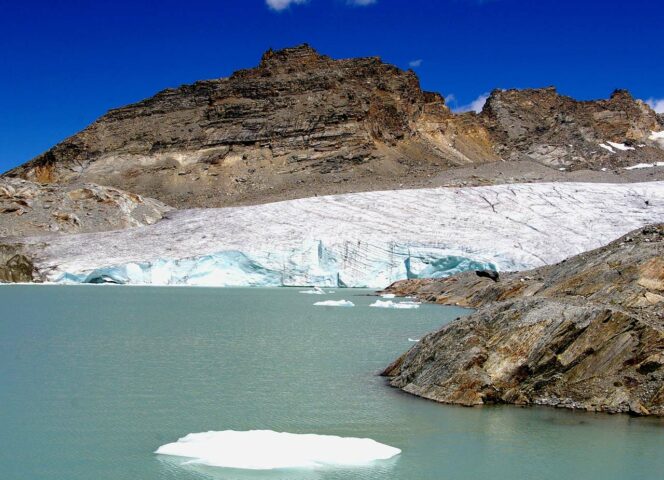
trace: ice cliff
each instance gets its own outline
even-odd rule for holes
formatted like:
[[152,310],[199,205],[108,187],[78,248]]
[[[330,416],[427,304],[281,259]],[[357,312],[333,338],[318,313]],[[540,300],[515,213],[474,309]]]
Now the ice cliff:
[[445,276],[471,269],[517,270],[549,264],[602,245],[642,225],[664,221],[664,181],[636,184],[545,183],[463,188],[447,188],[381,191],[308,198],[247,207],[183,210],[172,212],[157,224],[117,231],[52,237],[32,237],[22,241],[43,281],[66,282],[235,286],[267,286],[382,287],[398,279]]

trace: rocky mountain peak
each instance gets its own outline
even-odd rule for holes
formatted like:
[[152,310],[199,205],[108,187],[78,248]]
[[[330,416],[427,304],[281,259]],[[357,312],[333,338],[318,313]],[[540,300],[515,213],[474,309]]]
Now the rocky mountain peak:
[[283,65],[298,65],[312,63],[318,63],[322,61],[330,61],[331,58],[320,54],[308,44],[305,43],[297,46],[278,50],[268,49],[263,55],[260,62],[259,67],[264,69],[277,67]]
[[[609,100],[579,101],[559,94],[554,87],[520,90],[494,90],[480,115],[453,115],[440,94],[423,92],[416,74],[383,62],[378,58],[331,59],[306,44],[265,53],[257,67],[238,71],[225,79],[202,81],[163,91],[146,100],[111,111],[83,130],[6,175],[44,183],[93,183],[112,186],[157,199],[176,207],[205,207],[253,203],[327,193],[335,193],[418,184],[431,185],[431,177],[442,183],[450,169],[496,162],[500,160],[524,162],[524,175],[531,175],[533,162],[553,170],[610,169],[663,160],[663,145],[650,138],[652,132],[664,129],[660,119],[647,105],[632,98],[626,91],[616,91]],[[503,180],[488,166],[489,183]],[[612,148],[606,141],[625,146]]]
[[610,96],[611,101],[634,102],[634,98],[628,90],[624,89],[615,89]]

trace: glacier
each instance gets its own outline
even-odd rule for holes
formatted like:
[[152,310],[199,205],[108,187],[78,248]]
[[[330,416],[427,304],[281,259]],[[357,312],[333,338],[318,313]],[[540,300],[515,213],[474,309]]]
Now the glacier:
[[306,198],[253,206],[173,211],[156,224],[109,232],[27,238],[22,241],[46,281],[65,283],[106,283],[172,285],[235,286],[361,287],[380,288],[400,279],[446,276],[468,270],[521,270],[552,263],[605,244],[640,226],[664,221],[664,181],[629,184],[563,183],[510,184],[481,187],[418,189],[368,192]]

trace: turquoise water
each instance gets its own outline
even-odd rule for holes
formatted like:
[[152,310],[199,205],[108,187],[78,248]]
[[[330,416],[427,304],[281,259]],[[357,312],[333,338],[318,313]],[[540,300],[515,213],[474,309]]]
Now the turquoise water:
[[[662,479],[664,470],[664,421],[563,411],[549,408],[484,407],[470,408],[438,405],[389,388],[376,373],[411,345],[407,337],[416,338],[465,312],[459,309],[426,305],[416,310],[387,310],[366,307],[375,299],[358,290],[340,290],[329,296],[301,295],[297,289],[232,289],[93,286],[1,286],[0,291],[0,476],[2,480],[155,479],[481,479]],[[152,454],[156,448],[194,431],[259,429],[366,437],[403,449],[400,457],[369,467],[340,470],[255,472],[179,465],[180,461]],[[355,308],[313,307],[313,302],[329,298],[353,300]]]

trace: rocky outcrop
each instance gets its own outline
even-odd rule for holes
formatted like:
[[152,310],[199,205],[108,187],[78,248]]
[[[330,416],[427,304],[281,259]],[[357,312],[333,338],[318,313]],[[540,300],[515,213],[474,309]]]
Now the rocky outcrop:
[[573,169],[588,168],[597,170],[660,160],[664,152],[649,138],[653,131],[662,130],[662,124],[655,112],[644,102],[636,100],[626,90],[616,90],[608,100],[588,101],[579,101],[558,94],[554,87],[538,89],[494,91],[487,100],[481,116],[483,123],[491,133],[497,154],[502,158],[511,160],[530,159],[552,167]]
[[470,272],[446,279],[403,281],[391,285],[387,291],[401,295],[415,295],[424,300],[478,308],[475,313],[455,321],[427,336],[384,371],[392,385],[410,393],[441,402],[468,405],[492,403],[538,404],[615,413],[624,412],[640,415],[664,415],[664,225],[659,224],[636,231],[602,248],[579,255],[555,265],[524,272],[502,273],[498,283]]
[[155,223],[163,217],[172,208],[156,200],[110,187],[104,187],[93,184],[74,184],[70,185],[40,184],[15,178],[0,178],[0,237],[23,236],[47,233],[78,233],[113,230]]
[[[504,160],[520,161],[524,166],[516,178],[502,176],[498,166],[481,179],[471,171],[459,182],[466,185],[526,180],[536,161],[557,175],[557,168],[617,168],[664,158],[664,151],[648,138],[650,131],[664,129],[651,108],[620,91],[607,101],[577,102],[550,89],[493,92],[482,114],[452,114],[439,94],[422,91],[415,73],[383,63],[378,57],[334,60],[304,45],[265,53],[258,67],[239,71],[227,78],[203,81],[163,91],[144,101],[111,111],[85,129],[7,175],[39,182],[75,183],[88,182],[114,186],[160,200],[177,207],[216,207],[337,193],[416,186],[436,186],[448,183],[444,171]],[[608,140],[626,146],[621,149],[599,147]],[[633,176],[644,172],[621,173]]]
[[29,257],[25,255],[20,244],[4,244],[0,243],[0,283],[25,283],[40,282],[41,279]]

